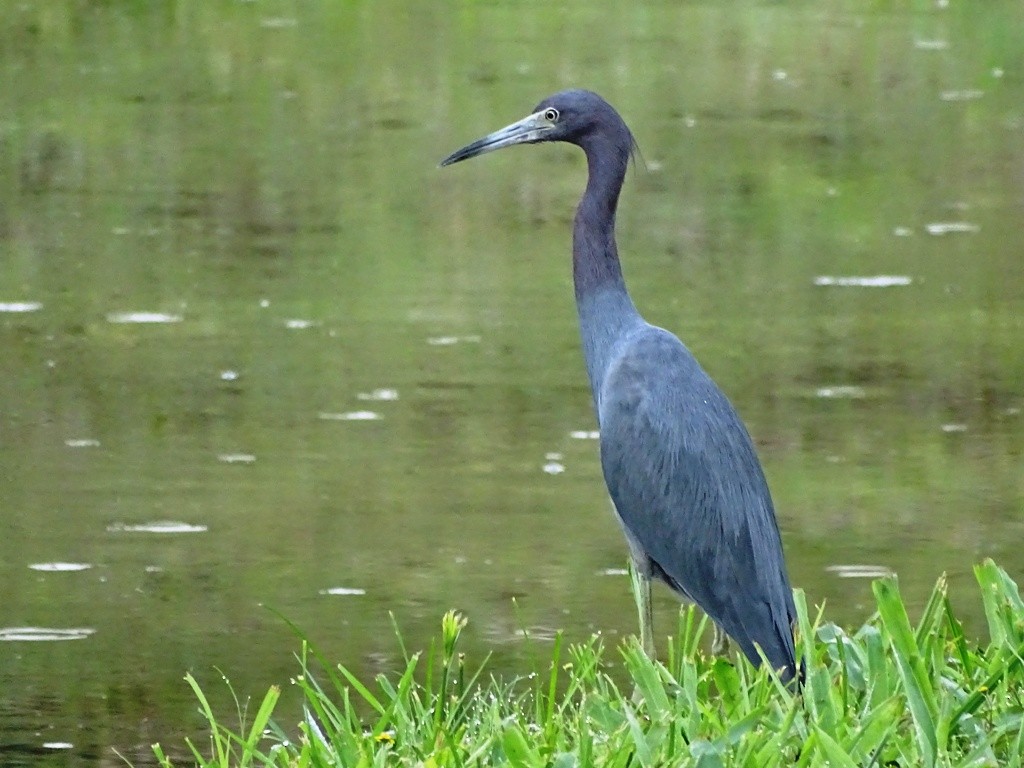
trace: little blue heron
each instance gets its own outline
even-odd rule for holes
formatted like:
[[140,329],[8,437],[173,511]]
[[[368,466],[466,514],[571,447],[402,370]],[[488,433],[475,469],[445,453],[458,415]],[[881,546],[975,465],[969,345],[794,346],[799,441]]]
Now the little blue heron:
[[644,322],[628,294],[621,269],[614,232],[617,203],[635,142],[623,119],[603,98],[587,90],[567,90],[543,100],[527,117],[470,144],[441,161],[442,167],[514,144],[560,141],[578,145],[586,155],[589,179],[575,215],[573,234],[573,276],[583,350],[600,433],[600,456],[605,481],[628,544],[635,575],[642,647],[654,658],[650,579],[657,577],[682,596],[698,604],[720,629],[732,637],[755,666],[763,656],[787,681],[798,674],[793,634],[795,609],[770,492],[749,434],[727,398],[676,335]]

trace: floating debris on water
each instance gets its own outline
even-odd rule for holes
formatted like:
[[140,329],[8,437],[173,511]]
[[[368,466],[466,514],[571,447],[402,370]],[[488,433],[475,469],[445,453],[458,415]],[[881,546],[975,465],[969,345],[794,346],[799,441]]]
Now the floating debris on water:
[[14,627],[0,628],[0,641],[15,642],[47,642],[83,639],[95,633],[95,628],[53,628],[26,626],[24,627]]
[[138,311],[140,312],[133,312],[111,313],[106,316],[107,322],[118,324],[158,324],[177,323],[182,321],[183,317],[180,315],[157,312]]
[[559,633],[555,628],[538,625],[525,628],[518,628],[504,632],[496,628],[488,629],[487,634],[491,642],[503,644],[520,642],[525,639],[538,642],[553,642]]
[[912,236],[913,230],[910,228],[902,226],[898,226],[893,229],[892,234],[897,237],[907,237]]
[[948,41],[941,39],[915,39],[913,44],[915,48],[919,50],[934,51],[944,50],[948,49],[949,45]]
[[226,453],[217,455],[217,460],[223,463],[234,464],[241,464],[246,465],[255,463],[256,459],[255,455],[243,453]]
[[943,433],[962,433],[968,431],[968,425],[961,423],[947,423],[940,426]]
[[555,461],[549,461],[544,464],[542,468],[545,473],[552,475],[557,475],[563,473],[565,470],[565,466],[559,462]]
[[81,438],[77,439],[65,439],[65,446],[72,448],[77,448],[100,447],[100,441],[95,439],[87,438]]
[[240,375],[237,371],[231,370],[225,370],[220,372],[219,376],[220,380],[225,381],[234,381],[238,380]]
[[361,596],[366,594],[366,590],[361,588],[339,587],[318,590],[320,595],[347,596]]
[[551,461],[555,461],[563,459],[563,454],[559,452],[549,452],[545,454],[545,459]]
[[75,745],[70,742],[63,742],[55,741],[53,742],[45,742],[41,745],[44,749],[61,750],[72,749]]
[[911,284],[913,278],[903,275],[846,276],[823,276],[815,276],[813,281],[815,286],[858,287],[883,287],[906,286]]
[[113,533],[128,532],[155,533],[161,534],[170,533],[196,533],[208,531],[208,526],[204,525],[191,524],[178,521],[158,521],[149,523],[133,524],[115,523],[107,526],[106,530]]
[[362,392],[357,394],[357,399],[365,401],[394,401],[399,399],[399,395],[397,390],[392,388],[377,388],[370,392]]
[[886,566],[878,565],[856,564],[839,564],[826,567],[826,571],[834,574],[841,578],[866,578],[870,579],[888,577],[895,575],[894,571]]
[[314,321],[308,320],[306,319],[294,318],[286,320],[284,324],[287,329],[294,330],[306,330],[318,324]]
[[597,575],[604,576],[624,576],[628,575],[628,569],[619,567],[613,568],[605,568],[597,571]]
[[980,227],[972,223],[959,221],[957,222],[937,222],[927,224],[925,228],[928,234],[936,236],[943,236],[948,234],[971,233],[976,233],[980,231]]
[[0,312],[5,313],[23,313],[34,312],[42,309],[43,304],[39,302],[0,302]]
[[77,570],[87,570],[93,566],[89,563],[85,562],[35,562],[28,566],[34,570],[41,570],[48,573],[65,573]]
[[427,344],[434,346],[449,346],[461,343],[480,343],[481,339],[480,335],[468,335],[466,336],[447,336],[431,337],[427,339]]
[[339,413],[325,412],[318,413],[317,418],[321,420],[336,421],[366,421],[379,420],[383,418],[381,415],[372,411],[364,410],[362,411],[356,411]]
[[570,438],[581,440],[597,440],[600,436],[600,432],[597,430],[574,430],[569,433]]
[[953,102],[966,101],[979,99],[984,95],[984,91],[979,89],[964,89],[962,90],[951,90],[943,91],[940,95],[941,101]]
[[861,399],[866,397],[867,393],[863,387],[855,385],[838,385],[836,386],[830,386],[820,387],[815,390],[815,397],[827,399]]

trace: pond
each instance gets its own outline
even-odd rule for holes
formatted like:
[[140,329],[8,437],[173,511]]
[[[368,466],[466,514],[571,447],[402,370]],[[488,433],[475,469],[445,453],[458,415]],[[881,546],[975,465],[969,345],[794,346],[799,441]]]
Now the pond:
[[[943,571],[973,634],[984,632],[971,565],[990,555],[1018,579],[1023,574],[1024,286],[1019,228],[1024,212],[1024,54],[1020,2],[872,4],[851,1],[570,3],[98,2],[26,0],[0,6],[0,505],[0,747],[5,765],[110,764],[113,747],[136,764],[149,764],[154,740],[178,755],[202,723],[182,675],[191,670],[229,713],[222,672],[242,698],[290,680],[299,642],[282,617],[297,623],[325,655],[367,675],[395,669],[402,655],[393,626],[411,650],[427,646],[449,607],[468,615],[466,652],[501,674],[526,674],[557,630],[573,641],[599,631],[613,641],[636,630],[621,539],[603,488],[572,297],[569,229],[586,170],[580,152],[564,145],[516,149],[441,171],[436,163],[454,149],[525,114],[545,95],[573,85],[600,91],[629,121],[643,151],[622,194],[618,233],[629,288],[647,319],[678,333],[731,398],[755,439],[775,500],[793,582],[834,619],[855,626],[871,615],[870,575],[894,571],[913,611]],[[658,642],[673,630],[677,601],[656,589]]]

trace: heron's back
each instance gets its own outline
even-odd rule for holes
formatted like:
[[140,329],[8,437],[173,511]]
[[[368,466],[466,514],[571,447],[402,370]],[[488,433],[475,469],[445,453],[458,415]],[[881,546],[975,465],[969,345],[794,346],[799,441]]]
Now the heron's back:
[[654,569],[668,584],[697,603],[734,639],[753,662],[759,662],[755,642],[773,666],[796,672],[792,627],[795,611],[770,493],[750,437],[731,404],[683,344],[667,331],[644,324],[617,343],[594,395],[600,424],[602,465],[609,490],[628,537],[653,561]]

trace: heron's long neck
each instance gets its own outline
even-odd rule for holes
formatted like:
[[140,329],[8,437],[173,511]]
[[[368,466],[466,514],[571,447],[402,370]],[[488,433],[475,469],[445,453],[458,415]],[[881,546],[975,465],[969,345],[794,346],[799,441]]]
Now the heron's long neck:
[[588,184],[576,212],[573,235],[573,261],[574,283],[584,354],[595,403],[613,350],[617,341],[642,321],[628,294],[621,269],[615,238],[615,218],[618,199],[625,175],[628,158],[628,147],[622,148],[605,145],[598,138],[583,147],[588,159]]

